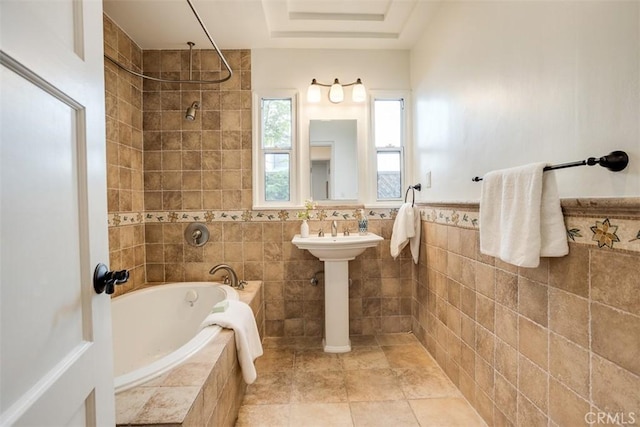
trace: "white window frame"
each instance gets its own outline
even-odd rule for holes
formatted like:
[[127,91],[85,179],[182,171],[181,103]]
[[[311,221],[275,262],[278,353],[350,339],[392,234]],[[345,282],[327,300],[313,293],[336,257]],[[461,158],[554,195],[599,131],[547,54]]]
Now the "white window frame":
[[[253,157],[252,161],[253,177],[253,209],[265,209],[288,208],[297,206],[299,197],[298,192],[298,156],[299,148],[298,123],[298,95],[296,90],[273,90],[269,91],[253,92]],[[291,145],[291,149],[262,149],[262,101],[266,99],[291,99],[292,110]],[[266,153],[286,153],[290,154],[289,173],[289,201],[265,201],[265,157]]]
[[[398,207],[398,204],[404,202],[404,196],[409,180],[412,175],[411,160],[411,145],[410,138],[411,134],[410,99],[408,91],[370,91],[370,98],[369,163],[372,165],[369,171],[368,185],[369,189],[367,200],[364,206],[371,207]],[[389,149],[376,147],[375,140],[375,100],[402,100],[402,119],[400,156],[401,156],[401,185],[399,198],[378,200],[377,178],[377,156],[378,152],[392,151],[397,151],[397,148]]]

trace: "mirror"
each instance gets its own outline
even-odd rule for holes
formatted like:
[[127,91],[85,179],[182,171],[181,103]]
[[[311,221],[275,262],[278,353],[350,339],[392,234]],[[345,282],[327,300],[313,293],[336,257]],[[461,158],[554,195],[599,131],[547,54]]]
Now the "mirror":
[[357,120],[311,120],[309,128],[310,140],[309,152],[311,173],[310,177],[311,195],[314,201],[331,200],[356,200],[358,196],[358,177]]

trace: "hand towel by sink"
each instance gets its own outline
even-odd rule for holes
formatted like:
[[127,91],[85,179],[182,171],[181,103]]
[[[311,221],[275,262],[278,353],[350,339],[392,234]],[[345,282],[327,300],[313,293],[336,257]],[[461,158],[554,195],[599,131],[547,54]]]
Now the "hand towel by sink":
[[390,246],[391,255],[395,259],[406,245],[410,244],[411,253],[415,264],[418,264],[419,251],[420,243],[421,225],[420,213],[418,207],[414,206],[410,203],[404,203],[399,209],[394,222]]
[[566,232],[554,172],[543,172],[544,162],[489,172],[484,176],[480,206],[480,249],[483,254],[494,256],[514,265],[531,268],[538,267],[540,257],[559,257],[568,254]]

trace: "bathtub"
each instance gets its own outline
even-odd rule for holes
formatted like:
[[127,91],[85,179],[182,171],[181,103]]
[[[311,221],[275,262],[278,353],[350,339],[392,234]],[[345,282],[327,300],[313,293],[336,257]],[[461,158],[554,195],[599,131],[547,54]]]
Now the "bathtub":
[[188,282],[154,286],[122,295],[111,300],[112,313],[115,389],[116,393],[127,390],[159,376],[176,366],[199,350],[219,333],[221,327],[213,326],[199,329],[199,325],[210,312],[215,304],[226,299],[238,300],[238,292],[229,286],[210,282]]

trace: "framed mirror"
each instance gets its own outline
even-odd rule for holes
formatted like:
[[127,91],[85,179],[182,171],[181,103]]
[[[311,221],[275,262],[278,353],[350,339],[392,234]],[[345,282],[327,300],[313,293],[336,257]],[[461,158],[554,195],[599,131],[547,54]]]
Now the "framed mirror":
[[310,175],[310,193],[312,198],[317,201],[330,200],[358,200],[358,159],[357,120],[353,119],[342,120],[337,119],[329,120],[309,120],[309,153]]

